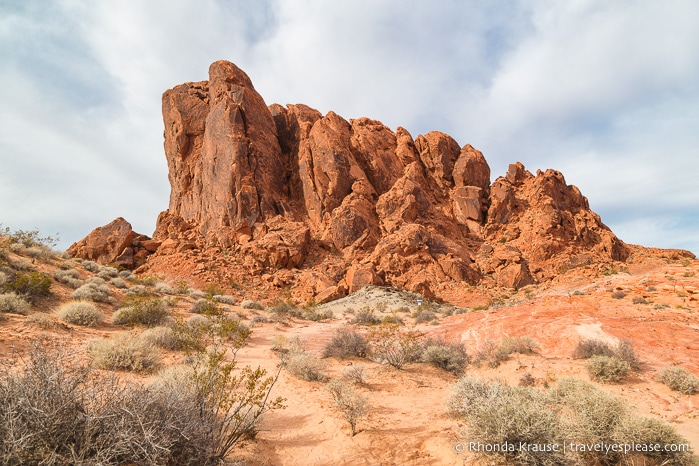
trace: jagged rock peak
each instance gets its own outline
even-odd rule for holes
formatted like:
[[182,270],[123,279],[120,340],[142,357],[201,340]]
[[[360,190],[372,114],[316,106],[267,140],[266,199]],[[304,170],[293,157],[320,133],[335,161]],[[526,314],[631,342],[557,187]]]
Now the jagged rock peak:
[[[376,120],[361,118],[348,121],[331,111],[325,115],[305,105],[266,105],[247,75],[231,62],[217,61],[209,67],[209,81],[181,84],[163,94],[164,142],[171,187],[169,208],[159,216],[154,238],[164,244],[145,266],[155,270],[171,255],[225,248],[252,274],[277,274],[279,269],[313,269],[318,284],[311,293],[337,296],[366,282],[397,285],[429,294],[431,287],[449,281],[483,281],[515,288],[554,276],[561,266],[626,259],[627,247],[593,214],[577,188],[566,184],[561,174],[550,169],[534,176],[518,163],[491,184],[489,167],[482,153],[468,144],[461,146],[449,135],[435,131],[414,137],[400,126],[395,132]],[[301,278],[289,279],[298,285]]]

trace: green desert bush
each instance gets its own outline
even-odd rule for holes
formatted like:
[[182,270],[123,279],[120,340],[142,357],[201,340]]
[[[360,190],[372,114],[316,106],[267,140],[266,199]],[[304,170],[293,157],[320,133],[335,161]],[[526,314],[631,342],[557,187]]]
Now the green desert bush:
[[222,311],[220,307],[212,300],[204,298],[200,298],[195,301],[192,306],[190,312],[197,314],[208,315],[213,315],[220,314]]
[[76,325],[87,326],[95,326],[101,324],[103,320],[103,316],[102,313],[93,303],[85,301],[73,301],[62,304],[56,311],[57,317],[65,322]]
[[612,345],[604,341],[595,339],[589,339],[579,342],[573,354],[574,359],[588,359],[594,356],[600,356],[615,357],[626,362],[629,366],[630,370],[637,371],[642,370],[642,362],[635,352],[632,345],[629,341],[622,341],[615,345]]
[[368,350],[368,341],[365,336],[353,329],[347,328],[338,328],[330,341],[325,345],[323,357],[334,357],[342,359],[351,358],[363,358],[367,356]]
[[339,410],[344,418],[350,424],[352,437],[357,434],[357,422],[368,414],[369,410],[368,398],[355,390],[355,389],[339,379],[333,379],[328,384],[328,388],[333,398],[335,407]]
[[462,375],[470,360],[463,343],[448,343],[441,339],[430,339],[425,342],[422,357],[423,362],[442,369],[457,375]]
[[29,303],[22,297],[14,293],[2,293],[0,296],[0,313],[10,313],[23,315],[27,315],[31,307]]
[[39,297],[51,295],[51,277],[47,273],[41,272],[29,272],[19,271],[3,285],[4,291],[14,292],[23,296],[28,300],[31,301]]
[[167,321],[170,316],[170,305],[166,300],[155,297],[129,297],[124,300],[123,306],[115,311],[112,317],[112,322],[117,325],[142,325],[151,327],[160,325]]
[[98,367],[104,369],[116,370],[121,369],[139,372],[144,372],[155,368],[159,362],[160,354],[156,346],[150,341],[132,333],[127,332],[119,335],[115,339],[96,338],[88,341],[88,352],[93,363]]
[[626,378],[631,370],[629,363],[615,356],[597,356],[592,356],[586,366],[587,371],[592,379],[598,381],[612,383],[617,383]]
[[249,300],[245,300],[241,302],[241,307],[247,309],[260,310],[264,310],[264,306],[258,301]]
[[674,366],[663,368],[658,377],[658,381],[666,385],[673,390],[680,392],[687,395],[691,395],[699,392],[699,379],[685,368]]

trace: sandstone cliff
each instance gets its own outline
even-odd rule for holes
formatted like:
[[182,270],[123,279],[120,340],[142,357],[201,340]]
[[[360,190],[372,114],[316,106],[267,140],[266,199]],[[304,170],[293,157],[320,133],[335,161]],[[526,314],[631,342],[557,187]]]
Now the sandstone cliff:
[[[247,75],[231,62],[221,61],[211,64],[208,81],[179,85],[163,93],[164,143],[171,187],[169,208],[159,216],[154,237],[141,257],[156,249],[141,270],[211,275],[224,282],[249,277],[271,287],[296,289],[302,284],[306,296],[318,295],[323,299],[338,297],[371,283],[397,286],[431,295],[433,286],[449,281],[517,288],[548,279],[565,270],[585,265],[627,260],[629,250],[590,209],[586,199],[575,186],[567,185],[562,174],[552,169],[532,174],[519,163],[511,164],[507,174],[491,183],[491,171],[482,153],[468,144],[462,147],[450,136],[436,131],[414,137],[403,127],[393,131],[377,121],[366,118],[347,121],[332,111],[325,115],[305,105],[267,106]],[[97,257],[78,243],[69,252],[84,257]],[[127,248],[102,256],[114,261]]]

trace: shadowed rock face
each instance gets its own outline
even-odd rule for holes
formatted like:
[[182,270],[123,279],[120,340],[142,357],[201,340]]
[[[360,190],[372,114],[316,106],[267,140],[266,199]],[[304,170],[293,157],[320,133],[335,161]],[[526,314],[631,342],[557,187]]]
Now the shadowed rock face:
[[469,145],[462,146],[441,131],[413,137],[403,128],[392,131],[378,121],[362,118],[348,121],[331,111],[326,115],[304,105],[267,106],[247,75],[232,63],[221,61],[211,64],[208,81],[182,84],[163,93],[164,143],[171,187],[169,208],[159,216],[154,239],[164,244],[147,263],[157,269],[160,259],[184,250],[205,251],[224,250],[235,255],[250,273],[275,273],[281,269],[327,268],[334,264],[333,273],[324,273],[322,284],[334,296],[368,283],[390,284],[427,293],[435,283],[451,280],[477,283],[486,276],[495,284],[516,288],[552,277],[561,268],[602,261],[625,260],[628,248],[603,224],[576,187],[566,185],[561,173],[551,170],[532,175],[519,163],[510,166],[507,175],[490,183],[490,169],[482,153]]

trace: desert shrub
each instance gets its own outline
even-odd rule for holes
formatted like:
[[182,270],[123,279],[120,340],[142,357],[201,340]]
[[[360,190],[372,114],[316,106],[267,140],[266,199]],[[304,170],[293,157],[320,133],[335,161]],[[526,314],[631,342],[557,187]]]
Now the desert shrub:
[[574,359],[588,359],[594,356],[600,356],[615,357],[628,363],[630,370],[637,371],[641,370],[642,364],[629,341],[621,341],[615,347],[604,341],[594,339],[590,339],[579,342],[573,354]]
[[[451,413],[465,418],[468,424],[469,440],[483,444],[494,445],[511,444],[517,446],[521,443],[531,445],[560,444],[564,441],[559,416],[549,396],[531,387],[510,387],[497,382],[487,382],[479,379],[463,378],[454,386],[452,394],[447,403]],[[555,465],[566,464],[563,451],[532,451],[515,447],[513,452],[508,449],[497,449],[484,454],[495,456],[509,464],[528,465]]]
[[419,310],[414,313],[413,317],[415,318],[415,323],[417,324],[431,321],[437,318],[437,314],[433,312],[428,310]]
[[369,337],[370,347],[370,354],[372,358],[378,361],[387,363],[397,369],[401,369],[405,364],[418,361],[422,354],[422,333],[415,331],[401,331],[399,326],[391,325],[382,325],[371,332]]
[[396,314],[390,314],[392,315],[387,315],[382,318],[381,321],[382,324],[397,325],[404,325],[404,321]]
[[593,339],[587,339],[579,342],[573,354],[574,359],[588,359],[594,356],[613,356],[615,353],[614,348],[608,343],[601,340]]
[[39,246],[53,247],[59,242],[59,238],[57,234],[55,237],[50,236],[42,237],[38,230],[12,230],[8,227],[2,227],[0,224],[0,235],[5,241],[11,245],[14,244],[21,244],[26,247]]
[[214,315],[222,313],[221,308],[212,300],[204,298],[199,298],[201,299],[196,300],[189,311],[196,314],[209,315]]
[[10,313],[23,315],[27,315],[30,309],[30,304],[23,298],[14,293],[4,293],[0,295],[0,313]]
[[190,289],[188,291],[189,296],[190,296],[195,299],[198,299],[207,298],[207,295],[203,291]]
[[356,435],[357,431],[357,422],[368,414],[369,410],[369,405],[367,397],[359,393],[353,388],[342,381],[338,379],[333,379],[328,384],[328,388],[333,398],[335,406],[342,414],[350,425],[352,436]]
[[154,296],[152,292],[147,289],[144,285],[134,285],[125,291],[125,294],[129,296],[134,296],[143,297]]
[[28,272],[18,271],[15,276],[5,283],[4,287],[5,291],[14,292],[22,295],[30,301],[38,297],[50,295],[51,277],[47,273],[41,272]]
[[352,365],[348,367],[343,370],[342,375],[354,383],[358,385],[366,385],[366,371],[364,366],[360,364]]
[[625,292],[621,291],[617,291],[613,293],[612,293],[611,297],[614,299],[622,299],[628,294]]
[[104,277],[108,277],[113,278],[119,276],[119,271],[117,268],[109,266],[100,266],[99,270],[99,274],[102,274],[106,276],[101,278],[107,279]]
[[310,307],[302,310],[299,317],[305,320],[316,322],[332,319],[334,315],[333,314],[332,310],[328,309],[319,311],[314,307]]
[[7,273],[6,273],[1,270],[0,271],[0,290],[4,289],[4,285],[10,280],[10,278]]
[[67,285],[72,288],[77,289],[85,283],[79,277],[79,272],[73,268],[64,270],[58,270],[53,274],[54,278],[59,282]]
[[134,325],[155,326],[160,325],[166,321],[170,315],[170,305],[166,300],[155,297],[129,297],[123,301],[123,307],[114,312],[112,319],[113,323],[119,325]]
[[57,310],[56,314],[58,318],[64,321],[75,325],[88,326],[96,326],[103,322],[103,316],[100,310],[92,303],[84,301],[74,301],[62,304]]
[[163,282],[159,282],[154,285],[154,291],[164,294],[175,294],[175,290],[169,285]]
[[264,412],[281,407],[281,401],[267,398],[273,381],[254,370],[233,371],[234,367],[218,365],[204,367],[184,366],[168,370],[148,386],[121,383],[114,374],[95,376],[88,367],[79,365],[68,356],[55,350],[47,351],[42,344],[33,346],[28,363],[19,370],[3,369],[0,373],[0,463],[9,465],[66,464],[140,464],[216,466],[220,464],[243,435],[253,434],[256,421]]
[[501,351],[509,355],[514,353],[523,354],[534,354],[539,346],[537,341],[530,337],[526,336],[520,336],[518,337],[507,337],[502,340],[500,344]]
[[586,368],[591,378],[597,381],[614,383],[622,381],[627,376],[631,369],[629,363],[615,356],[597,356],[597,355],[590,358]]
[[182,280],[177,280],[173,282],[173,287],[174,287],[177,294],[179,294],[183,295],[187,294],[189,289],[189,285],[186,281]]
[[231,305],[236,305],[235,300],[232,296],[228,295],[215,295],[211,298],[215,301],[219,303]]
[[359,358],[363,358],[367,356],[368,348],[368,341],[365,336],[353,329],[345,328],[339,328],[335,333],[329,342],[325,345],[323,357],[334,357],[342,359],[355,357]]
[[132,281],[136,284],[146,286],[153,286],[161,280],[158,277],[154,276],[136,276],[134,280]]
[[99,273],[101,266],[95,262],[88,260],[83,260],[81,264],[85,270],[95,273]]
[[121,270],[118,275],[122,278],[125,279],[130,280],[133,278],[135,278],[135,275],[129,270]]
[[85,281],[85,283],[74,291],[71,295],[71,299],[82,300],[86,300],[98,302],[112,302],[111,291],[104,281],[96,277],[92,277]]
[[462,343],[448,343],[440,339],[432,339],[425,343],[422,355],[422,360],[428,364],[442,369],[457,375],[461,375],[464,371],[469,362],[469,357]]
[[127,287],[126,283],[122,278],[118,277],[109,280],[109,284],[115,287],[115,288],[124,289]]
[[241,302],[241,307],[246,308],[244,309],[264,310],[264,306],[259,301],[245,300]]
[[535,385],[536,384],[536,380],[532,375],[531,373],[527,372],[520,376],[518,385],[521,386],[530,387]]
[[193,329],[202,328],[207,328],[212,324],[208,317],[200,314],[196,314],[189,317],[186,321],[187,326]]
[[691,395],[699,392],[699,379],[693,374],[686,369],[681,367],[673,366],[664,368],[659,374],[658,381],[666,385],[673,390],[678,391],[684,394]]
[[486,340],[478,349],[475,356],[474,363],[478,365],[484,362],[490,367],[494,368],[499,366],[503,362],[509,359],[509,353],[496,342],[492,340]]
[[649,301],[642,297],[634,297],[632,301],[633,304],[649,304]]
[[256,315],[252,317],[250,321],[252,324],[265,323],[269,322],[269,320],[266,316],[260,315]]
[[294,351],[289,353],[285,360],[285,366],[289,372],[298,378],[308,381],[323,381],[326,379],[325,372],[326,363],[309,352],[303,351]]
[[152,369],[159,363],[160,355],[156,346],[151,342],[133,333],[122,333],[113,339],[97,338],[88,341],[88,352],[93,363],[99,368],[112,370],[117,369],[121,369],[139,372],[144,372]]
[[640,464],[649,464],[683,466],[691,466],[697,464],[690,451],[673,451],[671,447],[667,452],[661,447],[686,445],[688,441],[680,436],[672,426],[660,420],[635,415],[631,415],[621,419],[612,435],[613,442],[623,445],[629,445],[633,443],[637,445],[660,445],[662,450],[646,452],[642,455],[644,459],[650,459],[652,463],[645,462]]
[[178,349],[178,340],[176,339],[172,328],[165,326],[157,326],[146,329],[141,335],[141,338],[161,348],[172,350]]
[[31,326],[39,328],[46,330],[56,328],[56,323],[50,316],[43,313],[35,313],[28,316],[25,320],[25,324]]
[[34,259],[44,261],[48,261],[55,257],[56,253],[47,246],[41,245],[26,247],[25,254]]
[[356,312],[354,317],[351,322],[351,323],[359,325],[376,325],[381,323],[381,318],[377,316],[374,312],[369,306],[366,306]]

